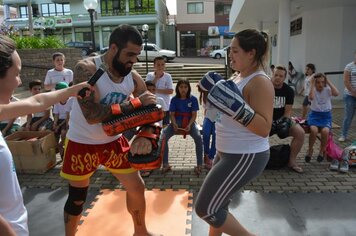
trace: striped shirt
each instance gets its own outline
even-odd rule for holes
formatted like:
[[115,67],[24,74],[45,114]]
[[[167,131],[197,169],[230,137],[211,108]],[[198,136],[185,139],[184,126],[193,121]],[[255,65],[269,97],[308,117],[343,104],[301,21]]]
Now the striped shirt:
[[[347,64],[345,68],[345,72],[346,71],[350,72],[350,83],[352,88],[356,89],[356,63],[354,62],[350,62],[352,63]],[[350,91],[345,87],[345,93],[349,95],[351,95]]]

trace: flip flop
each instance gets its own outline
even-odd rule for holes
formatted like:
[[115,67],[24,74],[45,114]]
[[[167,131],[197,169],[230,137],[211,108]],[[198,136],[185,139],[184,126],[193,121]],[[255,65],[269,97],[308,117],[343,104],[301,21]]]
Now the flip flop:
[[153,171],[147,170],[144,170],[140,171],[141,178],[142,177],[149,177],[152,172]]
[[161,171],[162,173],[163,174],[164,174],[172,170],[172,167],[170,166],[163,166]]
[[302,168],[296,165],[292,166],[289,166],[288,168],[293,171],[300,174],[304,172]]

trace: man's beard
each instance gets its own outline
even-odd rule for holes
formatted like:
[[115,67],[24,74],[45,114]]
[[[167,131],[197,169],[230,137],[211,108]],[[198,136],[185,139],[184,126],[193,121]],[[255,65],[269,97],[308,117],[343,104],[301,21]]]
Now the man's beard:
[[118,58],[119,58],[120,52],[121,51],[118,51],[112,61],[112,65],[116,72],[118,72],[120,75],[121,76],[125,77],[127,75],[131,72],[132,68],[133,67],[130,67],[126,68],[124,63],[121,63]]

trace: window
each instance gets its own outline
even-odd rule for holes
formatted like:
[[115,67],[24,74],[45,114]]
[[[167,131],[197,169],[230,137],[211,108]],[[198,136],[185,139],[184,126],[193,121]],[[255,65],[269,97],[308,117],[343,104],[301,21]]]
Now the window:
[[19,14],[20,18],[28,18],[28,14],[27,10],[28,10],[27,6],[19,6]]
[[45,4],[41,4],[41,8],[42,16],[55,16],[70,15],[70,7],[69,3],[57,4],[51,3],[47,3]]
[[190,14],[200,14],[204,13],[204,7],[203,2],[197,2],[193,3],[187,3],[187,13]]
[[290,25],[290,35],[292,36],[297,35],[302,33],[302,18],[298,18],[298,19],[292,21]]

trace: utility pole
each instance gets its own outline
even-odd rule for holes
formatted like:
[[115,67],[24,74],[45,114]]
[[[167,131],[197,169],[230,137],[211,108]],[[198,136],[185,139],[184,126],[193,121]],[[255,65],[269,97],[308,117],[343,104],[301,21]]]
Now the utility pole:
[[27,5],[28,11],[27,9],[28,15],[28,22],[29,32],[30,36],[33,36],[34,35],[33,28],[33,22],[32,7],[31,0],[29,0],[27,1]]

